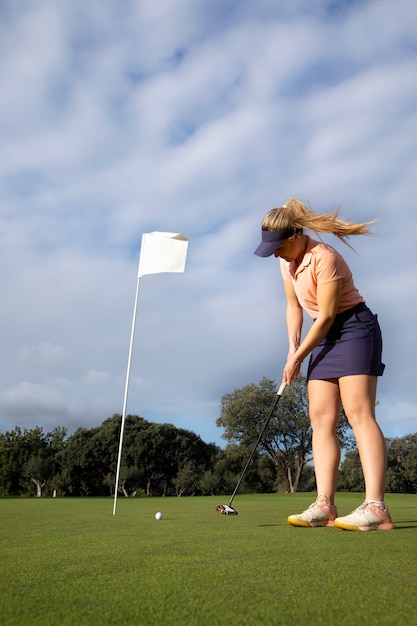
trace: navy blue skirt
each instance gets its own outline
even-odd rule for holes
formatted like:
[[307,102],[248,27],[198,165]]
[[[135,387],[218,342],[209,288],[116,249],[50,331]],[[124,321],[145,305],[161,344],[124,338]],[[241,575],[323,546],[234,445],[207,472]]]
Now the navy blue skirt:
[[311,353],[308,366],[307,380],[320,380],[362,374],[376,376],[382,376],[385,366],[382,362],[382,339],[380,327],[377,318],[363,302],[337,315],[327,334]]

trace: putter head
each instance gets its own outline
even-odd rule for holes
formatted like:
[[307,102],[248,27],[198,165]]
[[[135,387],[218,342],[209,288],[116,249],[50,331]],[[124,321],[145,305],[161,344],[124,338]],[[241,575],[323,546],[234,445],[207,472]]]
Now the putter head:
[[234,508],[229,506],[230,505],[220,505],[216,506],[216,511],[217,511],[224,515],[237,515],[238,513]]

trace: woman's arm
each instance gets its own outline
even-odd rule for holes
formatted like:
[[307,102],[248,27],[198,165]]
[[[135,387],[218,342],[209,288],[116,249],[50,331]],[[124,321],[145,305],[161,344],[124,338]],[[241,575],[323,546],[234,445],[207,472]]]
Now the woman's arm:
[[286,311],[286,322],[288,334],[289,346],[289,350],[287,358],[288,359],[293,356],[296,351],[300,346],[302,326],[303,324],[303,311],[295,293],[292,282],[288,281],[284,281],[284,288],[287,302]]
[[[317,295],[318,313],[315,321],[310,328],[305,338],[299,346],[288,359],[284,371],[283,379],[289,386],[295,377],[299,374],[300,368],[302,362],[325,336],[334,320],[338,309],[342,286],[342,279],[318,285],[317,290]],[[298,322],[290,322],[295,328]],[[287,314],[291,315],[291,310]]]

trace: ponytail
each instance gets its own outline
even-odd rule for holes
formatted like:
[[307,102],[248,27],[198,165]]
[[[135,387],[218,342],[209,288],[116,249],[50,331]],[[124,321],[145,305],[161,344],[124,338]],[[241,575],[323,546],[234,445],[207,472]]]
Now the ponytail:
[[360,223],[353,223],[343,220],[338,217],[340,208],[330,212],[320,214],[314,212],[299,200],[293,199],[289,199],[282,207],[273,209],[266,215],[262,223],[262,230],[270,231],[285,230],[293,228],[302,230],[306,229],[319,233],[332,233],[345,243],[345,239],[352,235],[374,235],[369,226],[377,220]]

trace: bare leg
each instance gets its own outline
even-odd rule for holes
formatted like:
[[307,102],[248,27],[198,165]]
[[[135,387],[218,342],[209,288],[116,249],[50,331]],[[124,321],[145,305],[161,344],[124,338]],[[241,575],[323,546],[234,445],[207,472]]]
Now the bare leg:
[[366,500],[384,501],[384,497],[386,473],[386,446],[384,437],[375,419],[375,408],[377,381],[377,377],[361,375],[340,378],[339,383],[341,398],[345,413],[353,430],[358,447],[365,482],[366,494]]
[[334,504],[337,474],[340,460],[340,445],[336,430],[339,415],[340,405],[339,389],[337,380],[311,380],[308,384],[309,406],[310,417],[313,433],[313,455],[318,495],[323,495],[327,497],[330,505]]

